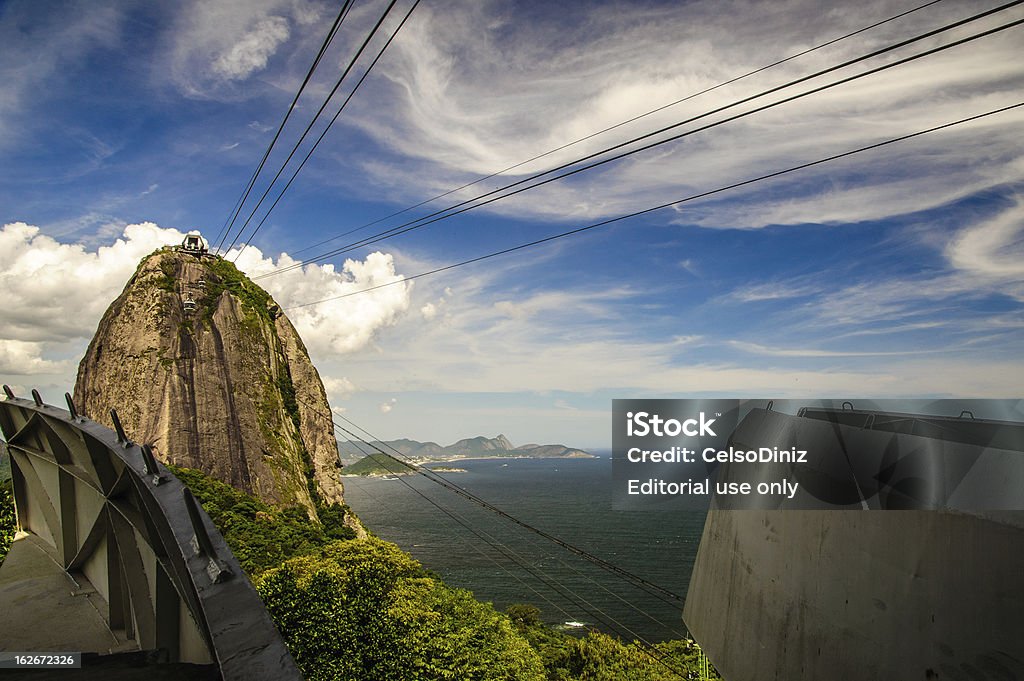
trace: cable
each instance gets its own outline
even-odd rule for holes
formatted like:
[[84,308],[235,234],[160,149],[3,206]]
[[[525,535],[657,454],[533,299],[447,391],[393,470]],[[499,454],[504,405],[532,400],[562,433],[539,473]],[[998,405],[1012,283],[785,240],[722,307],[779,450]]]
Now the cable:
[[283,309],[289,310],[302,308],[369,292],[375,290],[410,281],[552,241],[568,237],[617,222],[762,181],[853,155],[991,116],[1024,106],[1024,101],[980,114],[880,142],[743,181],[602,221],[518,245],[386,283],[352,292],[315,301],[291,306]]
[[376,56],[332,118],[296,169],[286,184],[251,234],[232,261],[237,261],[241,254],[252,241],[271,213],[278,204],[306,163],[319,145],[351,99],[397,35],[418,5],[420,0],[415,1],[400,23]]
[[[376,444],[367,441],[357,435],[352,435],[365,444],[402,466],[410,468],[430,480],[506,519],[548,540],[604,569],[627,579],[635,585],[667,603],[686,601],[683,597],[671,591],[589,553],[517,518],[455,484],[443,476],[418,464],[402,461],[382,450]],[[335,428],[350,432],[334,420],[335,415],[372,438],[377,439],[373,434],[353,422],[345,416],[331,413],[329,417]],[[304,400],[299,400],[311,408],[318,409],[317,407]],[[400,451],[388,445],[393,451],[406,458]],[[328,416],[323,411],[321,415]]]
[[[804,92],[659,141],[606,158],[498,196],[494,195],[601,155],[759,98],[861,61],[872,58],[1020,4],[1023,0],[1015,0],[1009,3],[862,56],[800,78],[702,114],[588,155],[582,158],[539,173],[384,231],[378,234],[302,262],[253,278],[260,279],[282,273],[363,246],[411,231],[537,187],[708,129],[874,74],[979,39],[1024,23],[1024,19],[1015,21],[840,80]],[[489,196],[493,197],[482,202],[466,206]]]
[[[675,630],[673,626],[661,621],[609,589],[603,584],[559,558],[554,557],[562,566],[590,582],[641,615],[663,628],[680,637],[686,633]],[[369,442],[364,438],[335,423],[335,431],[342,431],[350,437],[355,437],[361,442],[380,451],[375,445]],[[398,478],[404,485],[447,514],[445,510],[401,478]],[[378,443],[383,445],[397,454],[406,458],[398,449],[386,442],[377,440]],[[398,462],[403,468],[405,472],[418,473],[417,469],[403,462]],[[365,457],[366,453],[359,445],[357,441],[349,440]],[[389,456],[391,460],[398,461],[393,457],[383,452],[384,456]],[[353,426],[363,430],[362,428],[353,424]],[[475,530],[467,528],[475,534]],[[524,569],[530,569],[524,565]]]
[[[403,485],[448,517],[454,522],[500,552],[521,567],[539,578],[525,561],[508,547],[481,530],[479,531],[462,518],[449,509],[445,508],[403,479],[399,478]],[[514,579],[568,618],[569,614],[557,604],[523,580],[474,544],[465,542],[478,553],[510,577]],[[364,457],[370,455],[355,441],[349,440]],[[336,431],[343,431],[335,422],[334,426]],[[370,446],[366,441],[360,438],[359,440]]]
[[218,251],[233,226],[241,208],[251,191],[271,152],[296,106],[297,102],[323,57],[352,6],[353,0],[345,0],[305,77],[291,103],[273,138],[267,147],[263,156],[243,193],[216,238]]
[[358,49],[350,61],[319,109],[310,122],[279,169],[242,225],[227,250],[232,248],[264,201],[312,128],[356,63],[369,43],[376,34],[398,0],[392,0],[387,7]]
[[402,214],[462,190],[511,171],[522,166],[646,117],[775,67],[882,25],[893,21],[936,4],[943,0],[932,0],[918,6],[812,47],[681,98],[577,139],[447,191],[391,214],[293,252],[294,256]]
[[[687,678],[681,670],[677,669],[670,664],[665,660],[668,656],[662,653],[651,643],[631,629],[603,611],[599,608],[563,585],[557,585],[568,592],[578,604],[583,604],[585,610],[589,608],[588,612],[599,621],[603,621],[604,624],[614,631],[615,627],[609,625],[609,622],[614,623],[622,631],[626,632],[633,637],[635,642],[641,644],[638,649],[645,653],[658,663],[680,678],[684,679]],[[417,465],[413,466],[401,461],[355,433],[334,422],[332,417],[335,429],[344,432],[350,437],[354,437],[369,447],[373,448],[379,453],[390,458],[401,465],[412,468],[421,474],[425,475],[425,472],[430,470]],[[551,586],[547,579],[544,578],[525,565],[520,565],[536,577],[547,583]],[[339,415],[339,417],[360,430],[361,430],[371,437],[375,437],[367,431],[353,423],[351,420]],[[415,491],[422,497],[433,504],[434,503],[416,489]],[[400,477],[399,478],[409,489],[415,489]],[[398,453],[401,454],[398,450],[382,441],[381,442]],[[512,517],[502,512],[501,514],[508,519],[512,519]],[[530,527],[519,521],[515,521],[519,524],[525,527]],[[462,497],[470,493],[463,491]],[[497,510],[492,505],[490,510]],[[356,447],[362,452],[362,447]],[[600,614],[595,616],[595,612]],[[441,507],[434,504],[437,508]],[[454,488],[460,490],[461,488]]]
[[[375,445],[369,444],[377,451],[401,464],[411,467],[428,479],[481,506],[505,519],[546,539],[610,572],[626,579],[655,597],[671,602],[684,603],[684,597],[594,555],[519,519],[453,483],[446,478],[424,467],[402,461],[382,450]],[[370,433],[343,416],[337,415],[343,420],[366,433],[369,437],[375,437]]]

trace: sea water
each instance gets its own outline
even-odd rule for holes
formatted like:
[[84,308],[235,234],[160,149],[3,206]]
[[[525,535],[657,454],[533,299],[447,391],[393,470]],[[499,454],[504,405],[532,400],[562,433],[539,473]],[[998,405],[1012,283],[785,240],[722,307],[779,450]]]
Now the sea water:
[[[345,477],[345,499],[373,533],[402,547],[452,586],[471,590],[478,599],[492,602],[500,610],[513,603],[529,603],[539,607],[546,622],[571,628],[593,627],[629,639],[640,638],[652,642],[685,636],[680,603],[651,595],[617,575],[611,573],[418,475],[392,479]],[[685,596],[706,515],[706,511],[613,511],[611,500],[611,464],[607,451],[598,459],[479,459],[432,465],[466,470],[439,474],[526,523],[678,595]]]

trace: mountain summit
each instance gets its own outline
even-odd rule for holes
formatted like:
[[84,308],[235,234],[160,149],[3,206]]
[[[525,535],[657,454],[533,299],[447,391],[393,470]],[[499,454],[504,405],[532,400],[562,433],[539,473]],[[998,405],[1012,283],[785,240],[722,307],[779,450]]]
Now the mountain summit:
[[198,469],[276,506],[302,505],[312,513],[320,506],[344,501],[331,414],[322,383],[297,332],[272,298],[231,263],[208,253],[198,233],[191,233],[181,247],[165,247],[145,257],[119,297],[107,309],[79,367],[74,398],[82,413],[111,426],[110,410],[115,408],[128,435],[136,441],[151,444],[157,457],[164,462]]

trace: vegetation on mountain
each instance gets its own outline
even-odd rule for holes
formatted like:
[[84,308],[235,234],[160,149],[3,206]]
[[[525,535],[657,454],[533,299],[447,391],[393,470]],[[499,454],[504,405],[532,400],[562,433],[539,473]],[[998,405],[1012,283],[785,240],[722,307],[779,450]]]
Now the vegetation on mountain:
[[287,559],[312,553],[332,540],[355,538],[356,532],[344,524],[346,508],[335,503],[321,508],[318,514],[321,523],[311,521],[306,508],[299,506],[277,509],[254,497],[215,479],[198,470],[169,466],[170,470],[188,486],[220,531],[243,569],[252,576],[279,565]]
[[415,469],[383,453],[376,452],[368,455],[358,461],[343,468],[342,473],[346,475],[371,475],[404,474],[415,472]]
[[476,601],[470,592],[447,586],[401,549],[376,537],[357,538],[342,522],[345,514],[339,509],[333,524],[324,520],[331,515],[320,511],[321,525],[309,520],[303,507],[276,509],[197,470],[171,468],[194,492],[254,583],[306,680],[376,681],[382,679],[509,681],[660,681],[677,677],[685,679],[712,678],[699,676],[699,648],[690,641],[671,641],[655,646],[661,662],[639,646],[593,630],[580,638],[546,625],[533,605],[512,605],[502,614],[490,604]]
[[627,643],[601,632],[592,630],[581,638],[551,627],[542,622],[540,610],[533,605],[513,604],[505,610],[519,632],[544,661],[547,681],[660,681],[668,679],[721,679],[711,668],[706,675],[701,674],[702,653],[698,645],[691,640],[674,640],[655,644],[652,650],[646,650],[636,641]]
[[11,480],[7,478],[0,478],[0,566],[3,562],[12,542],[16,527],[16,519]]
[[544,681],[545,673],[539,656],[517,632],[511,621],[488,605],[474,600],[469,592],[452,589],[427,574],[421,565],[394,545],[372,537],[325,545],[318,553],[293,559],[256,577],[255,584],[307,680],[345,679],[355,681],[375,681],[381,679],[474,679],[482,681]]
[[158,460],[201,470],[276,507],[303,506],[310,515],[319,515],[320,507],[344,503],[329,404],[320,378],[297,332],[269,294],[228,261],[214,256],[200,256],[165,247],[143,258],[121,295],[109,305],[80,364],[73,396],[79,411],[110,427],[109,412],[115,408],[125,429],[134,441],[150,443]]

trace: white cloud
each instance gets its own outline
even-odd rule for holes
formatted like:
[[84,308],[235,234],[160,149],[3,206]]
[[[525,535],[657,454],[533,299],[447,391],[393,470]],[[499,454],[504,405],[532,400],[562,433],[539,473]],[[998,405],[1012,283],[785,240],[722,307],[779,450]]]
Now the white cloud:
[[815,358],[846,357],[866,357],[918,355],[935,351],[920,350],[920,349],[897,351],[858,351],[826,350],[811,348],[772,347],[761,344],[732,340],[727,343],[732,347],[751,354],[780,357]]
[[[0,371],[6,374],[46,374],[62,376],[56,383],[73,384],[73,371],[106,308],[120,294],[142,257],[164,245],[180,243],[185,234],[149,222],[124,226],[121,237],[112,244],[93,249],[81,244],[65,244],[40,233],[40,228],[20,222],[5,225],[0,232],[0,290],[4,291],[5,322],[0,328]],[[393,323],[408,308],[411,283],[402,283],[371,293],[295,310],[288,313],[310,351],[325,356],[351,352],[368,344],[379,330]],[[382,283],[401,281],[390,255],[374,252],[363,261],[348,260],[340,273],[331,265],[311,266],[260,282],[283,307],[343,294]],[[294,263],[285,253],[276,263],[251,247],[243,255],[238,266],[251,273],[264,274]],[[343,397],[356,388],[346,377],[325,380],[326,387],[336,397]]]
[[[534,21],[524,21],[499,2],[460,2],[442,12],[423,6],[379,67],[389,81],[372,83],[374,106],[357,105],[352,121],[404,161],[400,164],[369,159],[364,163],[377,188],[386,187],[402,200],[422,198],[507,166],[812,45],[906,8],[887,2],[825,12],[808,0],[779,3],[699,2],[669,8],[587,6],[569,22],[546,10]],[[1004,32],[723,126],[488,206],[485,210],[558,219],[584,220],[629,212],[1017,102],[1024,75],[1016,34]],[[687,205],[674,220],[711,227],[760,227],[772,224],[857,222],[926,210],[1000,184],[1024,179],[1019,131],[1024,111],[1018,110],[960,128],[729,193],[730,201]],[[514,171],[521,174],[561,163],[662,125],[675,122],[963,16],[963,8],[938,6],[556,153]],[[484,185],[462,191],[444,201],[476,195]],[[856,71],[851,70],[801,87],[802,91]],[[960,31],[958,37],[999,22],[995,19]],[[899,53],[902,57],[938,43],[934,40]],[[834,182],[812,182],[837,168]],[[488,180],[487,190],[504,181]]]
[[213,72],[229,80],[239,80],[247,78],[254,72],[265,68],[269,59],[283,42],[287,40],[290,34],[288,19],[276,15],[260,21],[237,42],[219,56],[213,63]]
[[330,395],[340,398],[346,397],[357,391],[356,385],[346,377],[328,377],[324,376],[322,379],[325,389]]
[[785,299],[809,296],[820,291],[816,288],[808,286],[794,286],[790,284],[775,282],[766,282],[737,289],[730,293],[728,297],[743,303]]
[[379,405],[379,411],[385,414],[391,412],[397,402],[397,398],[391,398],[390,400]]
[[1019,200],[1015,205],[986,222],[963,229],[947,248],[947,255],[953,267],[987,278],[1021,282],[1024,278],[1024,205]]
[[112,244],[91,250],[80,244],[65,244],[41,233],[38,227],[18,222],[5,225],[0,232],[0,290],[4,291],[5,323],[0,329],[0,336],[5,340],[19,340],[31,342],[63,342],[91,337],[104,310],[123,288],[143,256],[165,244],[180,242],[185,234],[173,229],[163,229],[152,223],[141,223],[124,227],[122,236]]
[[[172,28],[166,35],[165,56],[156,65],[168,69],[172,80],[184,94],[195,97],[250,96],[255,90],[241,90],[229,86],[250,79],[257,73],[265,73],[272,82],[283,75],[278,71],[270,73],[267,68],[272,58],[281,55],[287,83],[286,88],[290,90],[296,86],[291,77],[291,65],[287,59],[294,50],[309,47],[301,41],[315,34],[318,41],[323,38],[320,21],[323,17],[323,7],[294,0],[251,0],[241,3],[236,0],[194,0],[179,8]],[[303,68],[308,68],[308,58],[303,51]],[[295,36],[296,28],[305,28],[301,35]]]
[[[390,254],[375,252],[368,255],[364,261],[346,259],[341,272],[335,271],[334,265],[308,265],[264,278],[260,277],[297,264],[289,255],[283,253],[277,261],[264,257],[258,248],[248,246],[238,259],[237,266],[251,276],[257,277],[256,283],[265,288],[285,310],[315,359],[354,351],[368,345],[379,330],[393,324],[409,307],[412,284],[395,272],[394,260]],[[358,295],[347,295],[383,284],[394,284]],[[234,259],[237,249],[226,254],[227,259]],[[314,305],[306,304],[320,300],[327,301]]]
[[42,358],[43,343],[14,340],[0,340],[0,374],[18,375],[55,374],[69,370],[73,366],[71,362],[65,361],[50,361]]

